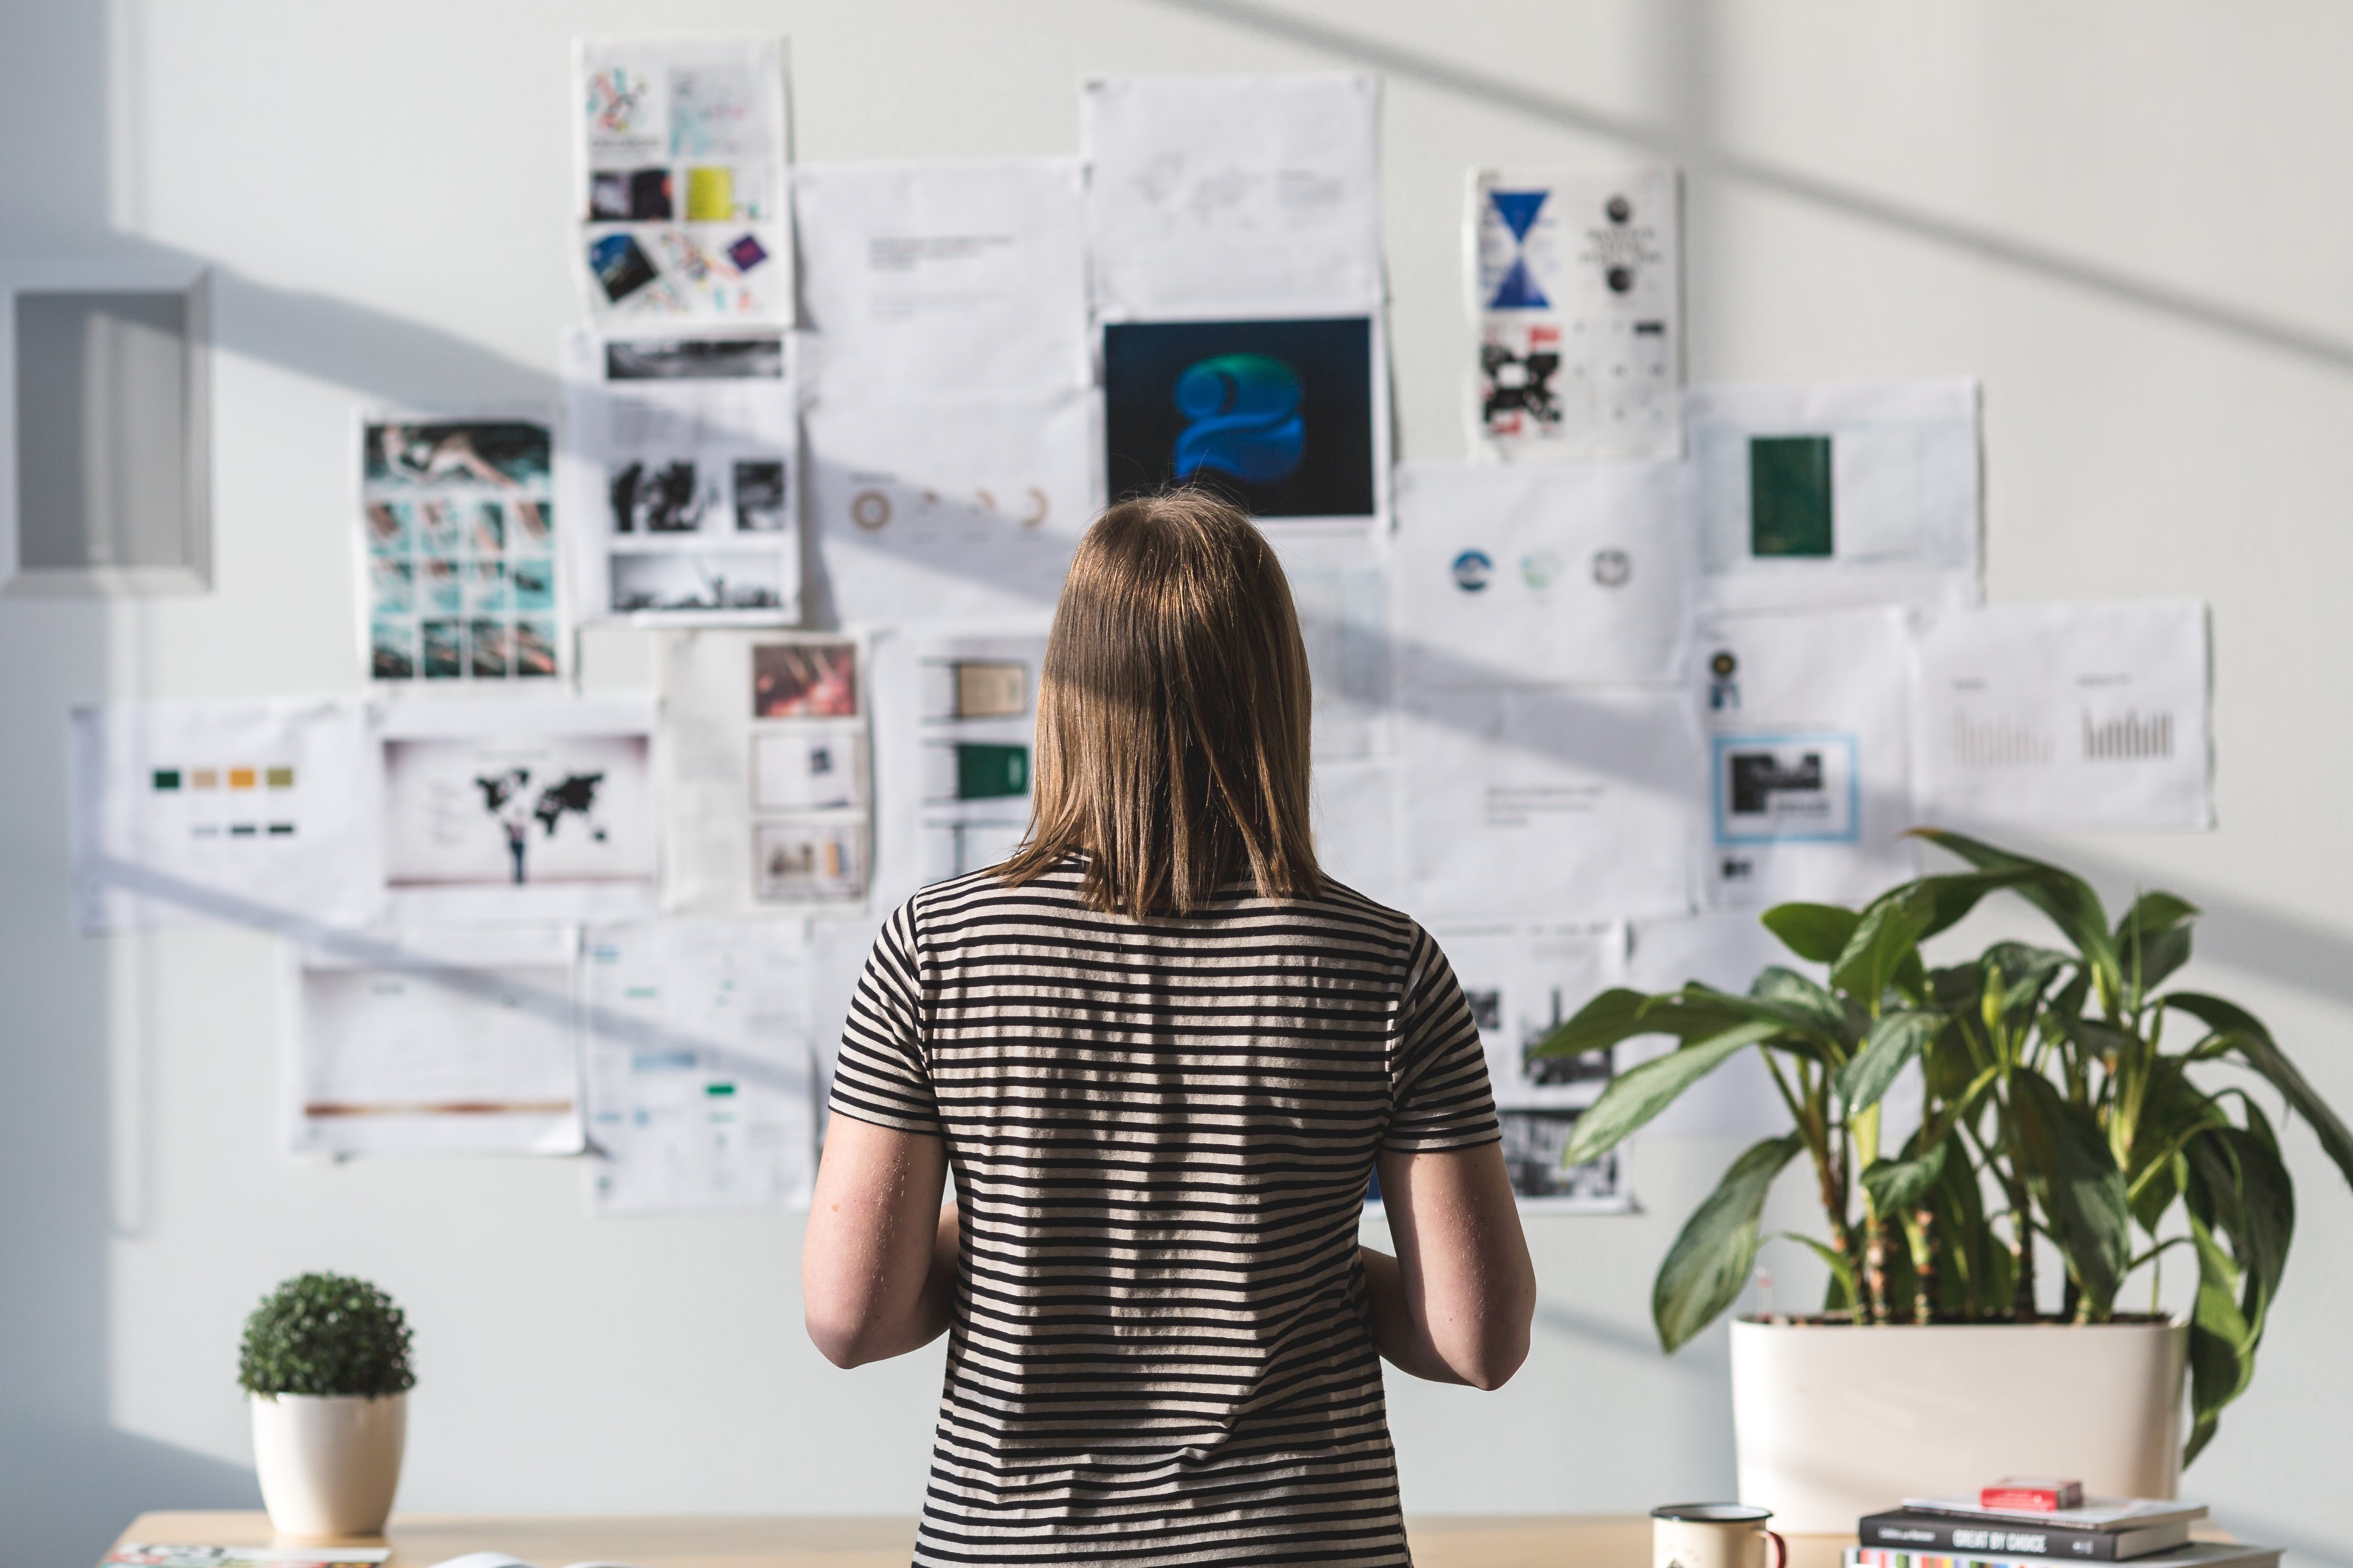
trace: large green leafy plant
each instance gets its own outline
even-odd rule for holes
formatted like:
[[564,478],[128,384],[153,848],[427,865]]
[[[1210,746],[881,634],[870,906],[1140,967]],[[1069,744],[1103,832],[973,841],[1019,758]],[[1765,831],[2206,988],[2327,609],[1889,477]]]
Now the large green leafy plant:
[[[2353,1183],[2353,1137],[2251,1014],[2214,995],[2161,988],[2189,957],[2195,908],[2168,893],[2143,893],[2113,925],[2089,885],[2063,870],[1952,833],[1920,831],[1975,868],[1915,879],[1860,909],[1792,902],[1766,910],[1762,921],[1799,960],[1828,968],[1821,981],[1780,965],[1764,969],[1743,996],[1694,983],[1660,995],[1609,990],[1536,1044],[1533,1055],[1576,1056],[1641,1036],[1674,1036],[1677,1047],[1620,1076],[1576,1127],[1567,1163],[1598,1158],[1741,1050],[1760,1050],[1794,1127],[1744,1152],[1681,1231],[1659,1270],[1651,1305],[1662,1344],[1672,1352],[1735,1303],[1753,1268],[1767,1188],[1799,1154],[1810,1161],[1829,1238],[1792,1237],[1818,1252],[1831,1272],[1829,1315],[1859,1323],[2036,1321],[2038,1237],[2063,1265],[2062,1320],[2092,1324],[2113,1319],[2128,1279],[2148,1269],[2153,1308],[2164,1255],[2186,1248],[2198,1269],[2189,1350],[2193,1417],[2185,1459],[2211,1439],[2221,1410],[2245,1389],[2293,1237],[2295,1197],[2272,1121],[2250,1089],[2258,1079],[2314,1128],[2326,1152]],[[1997,942],[1971,962],[1931,969],[1920,947],[1995,893],[2022,898],[2049,918],[2066,947]],[[1924,1082],[1921,1124],[1894,1148],[1883,1136],[1883,1097],[1915,1060]]]
[[271,1397],[280,1394],[383,1396],[406,1392],[416,1383],[409,1359],[410,1332],[402,1311],[384,1291],[365,1280],[328,1273],[307,1273],[284,1281],[247,1319],[239,1360],[238,1384],[248,1393]]

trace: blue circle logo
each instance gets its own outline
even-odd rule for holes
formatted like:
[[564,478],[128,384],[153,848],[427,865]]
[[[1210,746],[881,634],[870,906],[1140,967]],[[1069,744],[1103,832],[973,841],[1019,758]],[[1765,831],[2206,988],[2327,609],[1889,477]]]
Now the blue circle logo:
[[1487,586],[1493,571],[1493,562],[1484,552],[1472,549],[1464,551],[1454,559],[1451,564],[1451,573],[1458,588],[1466,593],[1478,593]]

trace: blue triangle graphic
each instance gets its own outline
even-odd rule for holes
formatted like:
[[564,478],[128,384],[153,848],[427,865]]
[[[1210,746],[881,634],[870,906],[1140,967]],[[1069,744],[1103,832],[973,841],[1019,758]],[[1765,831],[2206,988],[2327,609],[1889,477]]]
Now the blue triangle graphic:
[[1488,194],[1495,209],[1516,240],[1524,241],[1538,213],[1550,193],[1546,191],[1513,191],[1491,190]]
[[1527,267],[1525,258],[1516,258],[1488,303],[1489,310],[1548,309],[1548,300],[1542,293]]

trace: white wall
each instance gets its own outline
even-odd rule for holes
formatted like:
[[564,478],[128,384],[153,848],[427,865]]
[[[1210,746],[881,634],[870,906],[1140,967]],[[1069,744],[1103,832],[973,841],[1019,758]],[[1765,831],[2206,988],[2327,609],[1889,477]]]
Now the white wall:
[[[1402,454],[1459,456],[1461,185],[1471,163],[1673,157],[1688,166],[1692,374],[1708,379],[1976,374],[1986,383],[1990,592],[1997,600],[2198,593],[2215,605],[2222,829],[2205,837],[2089,837],[2060,845],[2111,891],[2168,885],[2211,910],[2198,979],[2263,1012],[2325,1091],[2353,1103],[2353,917],[2340,602],[2353,575],[2353,13],[2327,3],[1613,3],[1176,0],[684,3],[641,0],[7,0],[0,8],[0,256],[173,252],[218,268],[216,584],[207,598],[0,605],[0,1562],[85,1563],[139,1507],[254,1503],[233,1355],[240,1316],[280,1276],[323,1266],[376,1278],[410,1308],[421,1368],[404,1504],[414,1509],[911,1511],[920,1496],[939,1358],[840,1374],[818,1361],[798,1329],[796,1219],[589,1222],[564,1163],[295,1163],[273,1152],[274,952],[250,933],[197,927],[91,941],[69,929],[62,733],[69,701],[356,687],[347,453],[358,402],[543,396],[568,316],[565,37],[575,29],[781,29],[793,38],[799,154],[811,159],[1074,151],[1077,81],[1087,73],[1371,65],[1386,72],[1387,203]],[[1638,1170],[1645,1216],[1535,1223],[1545,1300],[1530,1366],[1499,1395],[1401,1384],[1392,1391],[1409,1508],[1453,1510],[1630,1510],[1732,1485],[1722,1330],[1662,1362],[1646,1326],[1650,1275],[1674,1228],[1734,1150],[1654,1143]],[[2353,1370],[2336,1327],[2353,1283],[2353,1204],[2301,1129],[2288,1134],[2305,1224],[2257,1383],[2187,1483],[2242,1532],[2289,1542],[2307,1563],[2353,1563],[2343,1489]]]

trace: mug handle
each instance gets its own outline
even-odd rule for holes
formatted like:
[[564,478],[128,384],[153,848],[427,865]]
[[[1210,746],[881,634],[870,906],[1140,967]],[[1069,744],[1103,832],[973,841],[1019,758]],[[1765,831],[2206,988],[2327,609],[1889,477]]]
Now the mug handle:
[[1786,1539],[1779,1533],[1767,1529],[1764,1532],[1775,1549],[1771,1568],[1788,1568],[1789,1553]]

